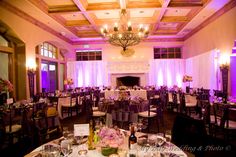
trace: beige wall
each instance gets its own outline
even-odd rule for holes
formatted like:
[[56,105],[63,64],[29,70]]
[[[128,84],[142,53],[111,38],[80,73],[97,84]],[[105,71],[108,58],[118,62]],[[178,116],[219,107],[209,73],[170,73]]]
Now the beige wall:
[[233,43],[234,45],[234,40],[236,40],[236,7],[235,7],[229,11],[221,16],[217,19],[186,40],[185,40],[183,49],[184,53],[184,58],[189,58],[193,56],[199,55],[199,54],[207,52],[214,49],[218,49],[223,53],[232,53]]
[[[68,52],[72,52],[74,51],[72,46],[66,42],[46,31],[37,26],[10,12],[1,6],[0,7],[0,20],[2,21],[12,29],[12,30],[18,37],[20,39],[25,43],[25,51],[26,55],[23,56],[26,57],[22,60],[26,61],[31,58],[35,58],[35,47],[45,41],[51,42],[52,43],[60,49],[60,48],[64,49],[66,48]],[[26,77],[26,70],[23,74],[22,72],[19,77],[27,78]],[[23,88],[28,88],[28,82],[26,78],[25,81],[26,87],[21,87]],[[29,90],[27,89],[27,97],[29,97]]]
[[[89,45],[90,49],[102,49],[102,56],[104,61],[112,62],[119,61],[148,61],[151,59],[153,59],[153,48],[156,47],[160,47],[179,46],[183,46],[183,42],[141,42],[141,43],[135,46],[130,47],[130,48],[135,50],[135,51],[134,55],[130,57],[126,57],[122,56],[120,52],[121,52],[122,48],[120,47],[113,46],[109,44],[93,44]],[[78,45],[74,46],[75,49],[79,49],[83,48],[83,45]],[[75,59],[73,54],[71,57],[71,60],[75,60]]]

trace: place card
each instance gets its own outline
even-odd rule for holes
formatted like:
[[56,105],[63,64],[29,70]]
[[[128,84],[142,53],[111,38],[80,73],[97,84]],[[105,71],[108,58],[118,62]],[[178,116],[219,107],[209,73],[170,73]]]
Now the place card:
[[12,104],[13,104],[13,98],[8,98],[7,101],[7,105]]
[[89,136],[89,124],[74,124],[74,136]]

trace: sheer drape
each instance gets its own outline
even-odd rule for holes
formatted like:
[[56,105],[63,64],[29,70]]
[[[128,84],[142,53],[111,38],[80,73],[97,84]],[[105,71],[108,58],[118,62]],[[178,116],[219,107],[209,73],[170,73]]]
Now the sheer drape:
[[185,63],[184,65],[184,60],[180,59],[155,59],[157,60],[152,60],[150,61],[149,80],[149,85],[153,85],[160,86],[165,85],[169,87],[171,87],[174,85],[178,85],[176,86],[182,87],[182,78],[184,73],[184,69]]
[[72,78],[74,81],[74,87],[79,87],[96,86],[100,86],[107,85],[107,76],[106,63],[102,61],[76,61],[74,62],[68,62],[67,65],[67,76],[68,78]]
[[199,88],[201,87],[209,89],[218,89],[217,81],[219,77],[218,65],[217,60],[217,52],[213,51],[211,51],[206,53],[187,59],[186,60],[186,74],[192,76],[193,78],[193,82],[191,83],[191,87],[195,87]]

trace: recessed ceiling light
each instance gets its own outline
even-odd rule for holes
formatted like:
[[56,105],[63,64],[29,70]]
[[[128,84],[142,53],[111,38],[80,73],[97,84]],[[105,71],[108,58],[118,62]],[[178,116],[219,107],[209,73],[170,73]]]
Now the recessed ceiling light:
[[60,32],[61,35],[64,36],[67,34],[64,32]]

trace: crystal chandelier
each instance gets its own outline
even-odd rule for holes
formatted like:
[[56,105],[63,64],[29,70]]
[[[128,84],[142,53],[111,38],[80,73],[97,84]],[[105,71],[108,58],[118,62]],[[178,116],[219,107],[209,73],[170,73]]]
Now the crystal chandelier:
[[102,29],[101,27],[101,32],[104,37],[108,39],[109,43],[115,46],[120,46],[122,47],[124,52],[127,51],[129,46],[133,46],[139,44],[140,42],[143,38],[147,38],[149,33],[148,26],[144,27],[141,23],[137,29],[136,27],[136,29],[131,26],[131,22],[127,22],[126,10],[122,8],[121,13],[119,26],[118,23],[115,23],[113,29],[111,29],[109,30],[107,25],[105,25]]

